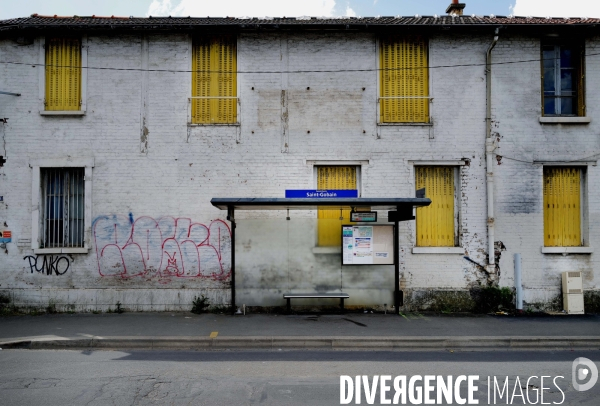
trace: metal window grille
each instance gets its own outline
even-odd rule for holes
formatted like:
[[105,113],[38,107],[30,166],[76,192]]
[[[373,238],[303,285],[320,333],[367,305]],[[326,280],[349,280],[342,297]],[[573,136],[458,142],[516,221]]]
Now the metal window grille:
[[42,222],[43,232],[42,248],[55,248],[84,247],[84,168],[41,168],[42,208],[43,218]]

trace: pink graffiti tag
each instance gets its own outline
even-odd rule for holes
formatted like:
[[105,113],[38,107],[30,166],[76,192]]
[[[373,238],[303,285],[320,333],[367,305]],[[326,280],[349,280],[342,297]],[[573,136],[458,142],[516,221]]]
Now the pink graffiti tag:
[[231,232],[229,226],[223,220],[214,220],[207,226],[200,223],[194,223],[188,218],[163,217],[156,220],[148,216],[139,217],[134,221],[132,216],[111,215],[98,217],[94,222],[93,233],[100,276],[125,278],[147,277],[209,278],[215,280],[224,280],[230,277],[231,269]]
[[166,270],[165,268],[165,272],[167,272],[172,275],[179,275],[179,270],[177,267],[177,261],[175,258],[175,253],[174,251],[173,256],[169,255],[166,251],[164,252],[168,257],[168,264]]

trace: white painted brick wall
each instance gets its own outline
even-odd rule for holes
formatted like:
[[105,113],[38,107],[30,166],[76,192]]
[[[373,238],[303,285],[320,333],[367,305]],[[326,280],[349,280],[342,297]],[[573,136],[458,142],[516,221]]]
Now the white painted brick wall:
[[[495,63],[518,60],[531,62],[497,65],[493,69],[493,120],[499,143],[496,153],[503,156],[501,165],[494,165],[496,202],[496,240],[503,241],[507,248],[501,259],[501,284],[509,286],[514,285],[514,253],[521,253],[525,300],[532,303],[546,302],[560,294],[561,273],[565,271],[582,271],[584,276],[584,290],[598,289],[600,281],[594,271],[600,266],[596,254],[582,254],[565,256],[558,254],[542,254],[541,249],[544,244],[543,227],[543,165],[534,165],[532,161],[554,161],[577,160],[589,157],[597,161],[600,153],[599,125],[596,121],[600,72],[596,68],[595,57],[591,56],[586,59],[586,98],[587,116],[593,118],[590,125],[543,125],[538,122],[541,115],[540,44],[535,38],[512,37],[506,38],[501,35],[493,57]],[[587,174],[589,213],[589,245],[596,250],[600,237],[599,218],[598,170],[595,165],[586,168]],[[586,54],[593,54],[597,48],[598,38],[587,38],[586,43]]]
[[[143,73],[133,70],[88,70],[86,115],[82,117],[47,117],[38,114],[38,67],[0,64],[0,80],[4,90],[22,93],[21,97],[3,96],[0,115],[10,119],[2,128],[8,162],[0,170],[0,228],[5,222],[14,240],[0,256],[0,290],[9,290],[17,302],[46,306],[49,301],[74,305],[79,309],[106,309],[118,301],[135,310],[186,309],[195,294],[206,293],[215,304],[229,302],[228,280],[211,277],[156,277],[150,252],[138,244],[148,271],[145,276],[114,277],[106,274],[122,272],[122,265],[98,263],[98,252],[109,243],[93,243],[89,255],[72,254],[70,269],[62,276],[32,273],[24,257],[33,253],[29,247],[17,247],[17,240],[31,238],[31,159],[86,156],[96,158],[93,173],[93,219],[118,215],[125,230],[130,218],[185,218],[207,226],[226,215],[209,204],[212,197],[283,197],[286,189],[315,188],[313,167],[305,161],[369,161],[360,168],[362,197],[414,197],[414,160],[469,160],[471,164],[460,169],[460,238],[465,254],[411,254],[415,241],[415,222],[400,225],[401,278],[407,289],[467,289],[481,277],[476,266],[465,260],[463,256],[485,265],[487,250],[485,163],[485,51],[492,38],[471,35],[435,34],[430,39],[430,66],[479,64],[430,70],[431,110],[434,126],[405,125],[376,127],[377,72],[289,73],[287,81],[289,116],[289,152],[281,153],[281,41],[287,41],[289,70],[376,69],[376,36],[370,33],[332,33],[292,34],[241,33],[238,43],[238,69],[245,72],[238,76],[241,102],[241,130],[238,144],[236,126],[186,126],[191,83],[190,72],[148,72],[148,153],[140,153],[140,117]],[[493,70],[493,121],[500,140],[497,153],[505,156],[500,166],[494,165],[497,239],[508,247],[501,260],[501,285],[513,286],[512,253],[521,252],[528,301],[551,297],[557,290],[560,271],[584,270],[586,289],[599,288],[592,271],[599,266],[593,255],[542,255],[541,167],[508,159],[530,160],[581,157],[600,151],[597,123],[584,126],[543,126],[538,123],[540,112],[539,62],[515,65],[496,65]],[[142,41],[139,35],[88,37],[88,64],[92,67],[139,69],[142,65]],[[186,34],[149,34],[149,70],[189,71],[191,64],[191,40]],[[284,286],[278,277],[271,280],[260,277],[272,265],[255,257],[247,274],[238,276],[241,297],[249,304],[275,304]],[[343,270],[365,280],[362,291],[354,281],[351,304],[390,304],[393,278],[378,271]],[[335,282],[341,267],[328,258],[314,257],[296,266],[293,277],[304,276],[307,288]],[[494,51],[494,62],[539,58],[539,44],[534,38],[502,38]],[[1,40],[0,55],[4,61],[36,63],[40,53],[36,45],[20,46],[10,40]],[[591,245],[599,240],[598,175],[596,166],[588,168]],[[588,63],[587,114],[594,118],[599,72]],[[284,212],[255,213],[239,212],[240,226],[249,218],[284,218]],[[211,272],[228,264],[203,251]],[[300,213],[295,218],[314,218],[314,212]],[[590,52],[596,48],[596,39],[587,42]],[[163,260],[160,272],[170,265]]]

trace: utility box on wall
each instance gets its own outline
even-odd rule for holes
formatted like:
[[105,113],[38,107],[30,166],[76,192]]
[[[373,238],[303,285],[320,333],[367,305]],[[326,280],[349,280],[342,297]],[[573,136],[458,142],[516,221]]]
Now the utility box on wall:
[[562,275],[562,281],[563,303],[564,310],[569,314],[584,314],[584,310],[583,289],[581,272],[564,272]]

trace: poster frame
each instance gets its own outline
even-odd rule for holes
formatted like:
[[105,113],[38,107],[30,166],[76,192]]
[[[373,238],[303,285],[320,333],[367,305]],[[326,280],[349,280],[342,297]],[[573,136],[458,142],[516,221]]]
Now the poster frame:
[[[392,236],[395,236],[396,230],[396,226],[393,224],[379,224],[367,223],[363,224],[359,223],[358,224],[342,224],[340,230],[342,238],[340,246],[341,250],[340,256],[340,260],[341,266],[392,266],[396,265],[397,259],[395,253],[396,250],[392,248],[391,252],[393,257],[393,262],[389,264],[345,264],[344,262],[343,231],[344,227],[354,227],[358,226],[373,227],[390,227],[392,230]],[[394,244],[392,241],[392,245]]]

